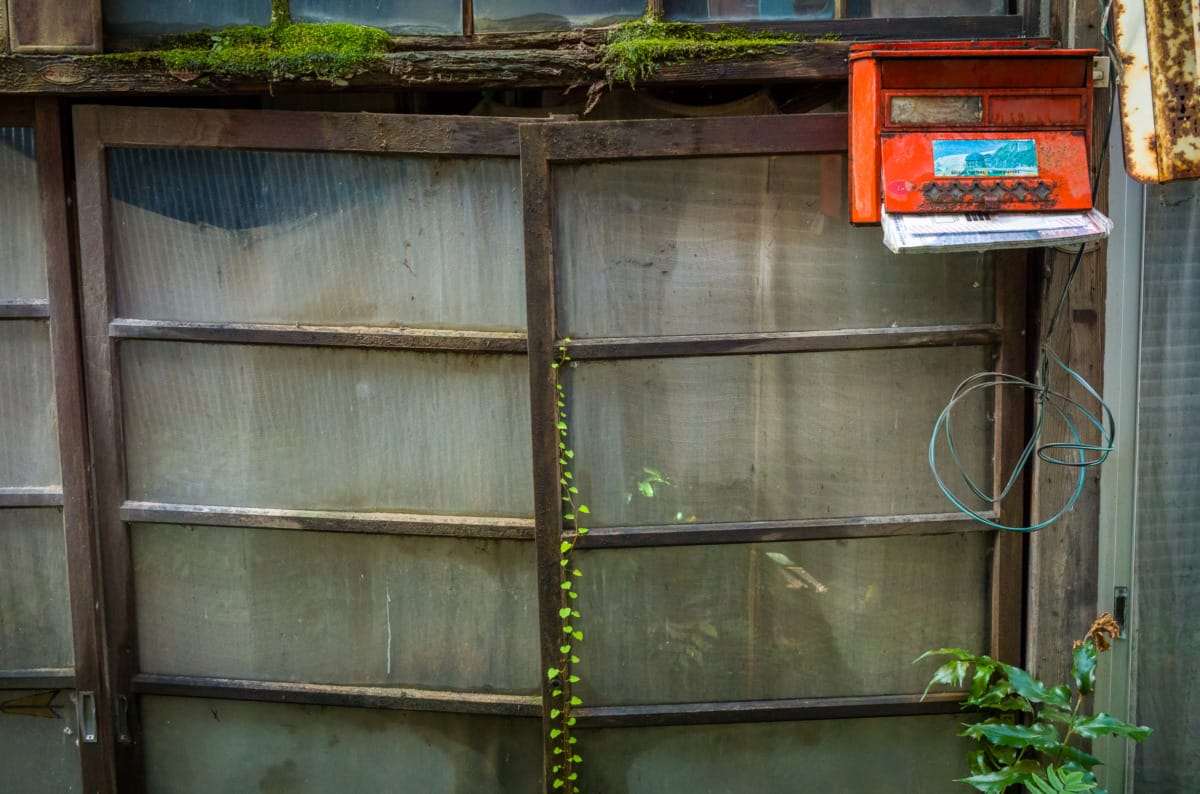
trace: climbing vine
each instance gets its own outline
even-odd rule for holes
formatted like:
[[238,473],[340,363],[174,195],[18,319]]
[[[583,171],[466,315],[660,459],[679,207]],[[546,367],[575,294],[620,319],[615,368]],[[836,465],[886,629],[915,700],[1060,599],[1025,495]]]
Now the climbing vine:
[[583,701],[571,692],[571,686],[581,680],[572,670],[579,663],[578,646],[585,636],[578,625],[581,615],[577,606],[578,593],[574,585],[582,573],[573,560],[577,540],[588,532],[580,517],[590,514],[590,508],[583,503],[572,470],[575,453],[570,445],[566,396],[561,376],[563,369],[571,360],[566,346],[569,338],[560,345],[557,360],[552,364],[557,398],[556,427],[558,434],[561,497],[563,504],[562,539],[560,543],[560,564],[563,570],[561,585],[562,597],[558,614],[561,624],[558,664],[545,671],[553,687],[551,693],[554,703],[549,715],[552,726],[549,735],[553,749],[552,784],[555,790],[568,790],[573,794],[580,792],[576,767],[582,762],[573,728],[576,724],[575,710]]

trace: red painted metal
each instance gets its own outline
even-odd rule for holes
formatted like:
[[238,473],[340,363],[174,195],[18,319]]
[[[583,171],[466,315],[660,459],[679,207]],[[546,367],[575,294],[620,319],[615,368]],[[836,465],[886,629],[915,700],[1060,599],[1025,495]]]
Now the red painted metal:
[[[871,42],[851,46],[850,212],[852,223],[878,223],[882,204],[890,212],[925,212],[1079,210],[1091,208],[1090,173],[1093,50],[1052,49],[1053,42],[1038,40],[1024,42],[1002,41],[948,42]],[[936,168],[933,151],[958,152],[971,148],[963,142],[977,141],[976,163],[966,162],[963,154],[946,156]],[[900,118],[894,118],[892,100],[902,97],[908,111]],[[1029,162],[1013,165],[1011,150],[1024,150]],[[930,108],[928,118],[920,119],[922,102]],[[996,154],[1008,148],[1008,158]]]

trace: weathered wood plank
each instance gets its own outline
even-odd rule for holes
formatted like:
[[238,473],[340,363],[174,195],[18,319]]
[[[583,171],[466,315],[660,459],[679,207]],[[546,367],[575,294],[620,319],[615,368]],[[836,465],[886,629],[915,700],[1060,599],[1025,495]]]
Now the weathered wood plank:
[[115,319],[109,325],[110,333],[114,338],[223,343],[341,347],[399,350],[522,353],[526,350],[525,334],[514,332],[491,332],[414,328],[351,327],[254,323],[224,323]]
[[576,710],[581,728],[683,725],[822,719],[845,719],[867,717],[956,713],[961,710],[960,704],[966,692],[935,692],[923,697],[919,695],[884,695],[880,696],[699,703],[633,706],[580,707]]
[[45,300],[35,299],[17,301],[9,300],[0,300],[0,319],[42,319],[50,316],[49,302]]
[[[579,548],[621,548],[791,541],[841,540],[908,535],[952,534],[991,530],[957,513],[896,516],[870,516],[839,519],[802,519],[790,520],[618,527],[593,527],[578,543]],[[994,521],[999,516],[988,514]]]
[[[1083,635],[1098,612],[1099,534],[1099,468],[1087,469],[1083,491],[1073,510],[1050,526],[1033,534],[1030,540],[1028,617],[1026,661],[1033,674],[1049,682],[1069,679],[1071,642]],[[1050,347],[1101,394],[1106,283],[1104,246],[1085,255],[1068,294]],[[1051,1],[1051,35],[1066,39],[1074,46],[1097,46],[1100,9],[1063,0]],[[1079,472],[1072,468],[1042,464],[1035,464],[1031,497],[1034,520],[1058,509],[1074,490]],[[1039,334],[1043,333],[1067,278],[1075,254],[1048,248],[1044,260],[1044,297],[1040,310]],[[1105,92],[1101,90],[1096,98],[1093,140],[1100,144],[1109,102]],[[1055,383],[1071,398],[1095,408],[1094,400],[1076,384],[1061,376]],[[1103,210],[1107,193],[1107,171],[1094,177],[1099,181],[1098,203]],[[1085,428],[1085,442],[1096,441],[1089,428]]]
[[59,487],[13,487],[0,487],[0,508],[39,507],[56,507],[63,505],[63,490]]
[[152,674],[142,673],[133,678],[133,689],[140,694],[193,697],[331,706],[346,706],[421,711],[429,711],[537,717],[541,709],[540,697],[489,693],[443,691],[407,688],[330,685]]
[[[346,80],[305,79],[273,82],[260,78],[201,77],[189,74],[176,75],[135,60],[96,56],[90,57],[17,55],[0,58],[0,85],[7,94],[64,93],[75,95],[102,95],[128,93],[153,93],[194,95],[236,93],[256,94],[291,90],[324,91],[348,88],[450,88],[557,87],[591,83],[605,79],[597,48],[584,46],[577,49],[463,50],[431,50],[398,52],[386,55],[379,66]],[[808,42],[780,48],[782,54],[763,57],[665,66],[644,83],[760,82],[845,79],[848,44],[839,42]]]
[[1000,330],[994,325],[964,325],[921,328],[898,328],[698,335],[651,338],[613,338],[572,340],[568,346],[572,357],[578,360],[659,357],[695,355],[728,355],[884,349],[919,347],[943,347],[992,344],[999,340]]
[[101,12],[99,0],[56,0],[50,3],[39,0],[7,0],[10,42],[13,52],[98,52],[102,49],[101,30]]
[[533,520],[520,518],[411,514],[407,513],[249,508],[175,504],[127,500],[120,508],[120,517],[124,522],[189,524],[310,531],[484,538],[493,539],[533,539]]

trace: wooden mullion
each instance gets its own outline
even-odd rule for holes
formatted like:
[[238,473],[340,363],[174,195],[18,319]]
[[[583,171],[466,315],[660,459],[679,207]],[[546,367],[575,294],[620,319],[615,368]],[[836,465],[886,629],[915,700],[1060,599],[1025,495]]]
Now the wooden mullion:
[[688,356],[706,356],[865,350],[928,347],[947,347],[994,344],[1000,339],[1000,328],[990,324],[971,325],[813,331],[720,334],[647,337],[576,339],[567,345],[573,359],[580,360],[595,359],[599,360]]
[[474,0],[462,0],[462,30],[464,37],[470,37],[475,36]]
[[716,724],[759,722],[909,716],[956,713],[962,710],[960,704],[966,692],[935,692],[924,696],[917,694],[748,701],[726,701],[707,703],[663,704],[628,706],[583,706],[575,711],[582,729],[654,726]]
[[522,187],[523,191],[529,356],[533,482],[534,490],[540,661],[539,679],[542,685],[544,790],[551,792],[554,742],[549,737],[554,724],[548,715],[558,700],[551,692],[560,688],[567,698],[570,691],[565,670],[557,680],[549,680],[544,672],[559,665],[562,623],[558,613],[565,601],[561,587],[564,575],[560,562],[563,516],[560,485],[558,414],[555,369],[557,330],[552,221],[552,188],[546,130],[541,124],[522,127],[521,139]]
[[560,122],[544,124],[551,132],[546,139],[546,157],[553,162],[574,161],[622,160],[653,158],[786,155],[791,154],[844,152],[848,145],[849,128],[847,113],[813,113],[806,114],[742,117],[716,117],[661,120],[636,120],[592,123]]
[[63,489],[57,486],[41,487],[27,487],[23,486],[9,487],[0,487],[0,509],[13,508],[61,507],[63,503]]
[[62,481],[62,503],[74,655],[74,686],[81,692],[94,692],[96,707],[96,741],[79,743],[82,779],[85,791],[115,793],[117,789],[113,760],[115,740],[108,684],[104,672],[104,619],[99,550],[92,506],[91,458],[84,395],[82,343],[78,319],[78,299],[73,267],[75,237],[68,220],[68,150],[64,145],[65,128],[57,98],[38,98],[35,123],[36,155],[41,197],[50,317],[50,330],[57,432]]
[[119,319],[109,322],[109,333],[113,338],[212,343],[338,347],[445,352],[496,353],[524,353],[526,348],[525,334],[521,332],[492,332],[459,330],[252,323],[213,323],[182,321]]
[[95,107],[76,107],[74,113],[75,150],[82,309],[85,350],[85,374],[89,390],[88,413],[94,472],[94,499],[101,554],[104,564],[102,581],[106,608],[109,683],[114,709],[120,712],[115,755],[117,784],[122,794],[141,794],[145,787],[140,724],[130,685],[139,665],[131,553],[127,529],[117,513],[126,493],[119,368],[116,346],[107,329],[115,314],[116,303],[109,233],[109,198],[105,146],[100,134],[101,118],[113,115]]
[[[989,531],[986,527],[957,513],[923,515],[854,517],[842,519],[809,519],[619,527],[593,527],[578,543],[579,548],[627,548],[802,541],[844,540],[919,535],[939,535]],[[1000,517],[995,514],[986,514],[996,520]]]
[[133,107],[87,108],[95,117],[96,134],[99,141],[111,147],[159,147],[164,146],[232,148],[272,151],[323,151],[507,157],[518,156],[517,124],[513,120],[459,117],[361,113],[351,114],[299,111]]
[[0,320],[7,320],[44,319],[50,317],[50,308],[49,301],[38,299],[30,299],[28,300],[0,300]]
[[[1025,537],[1021,532],[999,531],[995,535],[991,569],[990,604],[990,654],[1011,664],[1020,664],[1022,660]],[[1028,251],[1015,250],[998,253],[994,267],[995,320],[1001,327],[1002,337],[995,371],[1026,377],[1026,339]],[[999,493],[1022,454],[1026,441],[1026,406],[1030,393],[1025,390],[1010,387],[994,389],[993,492]],[[1008,526],[1022,526],[1026,520],[1026,477],[1022,476],[998,507],[998,523]]]
[[454,537],[480,539],[532,540],[534,536],[534,521],[523,518],[413,514],[391,512],[368,512],[229,507],[136,501],[127,501],[120,507],[119,516],[125,523],[154,523],[346,533]]
[[530,717],[538,717],[541,712],[541,698],[537,695],[523,695],[435,690],[408,687],[380,686],[357,686],[264,681],[210,677],[154,674],[142,673],[133,678],[133,690],[138,694],[313,705]]

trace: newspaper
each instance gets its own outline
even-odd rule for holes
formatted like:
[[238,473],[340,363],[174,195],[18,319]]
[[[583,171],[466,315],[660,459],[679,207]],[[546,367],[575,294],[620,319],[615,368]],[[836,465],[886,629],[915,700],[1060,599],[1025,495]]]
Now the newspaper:
[[1068,245],[1106,238],[1112,230],[1112,221],[1094,209],[1086,212],[989,213],[977,212],[938,215],[932,214],[890,215],[884,210],[882,224],[885,245],[895,253],[912,253],[1054,246]]

